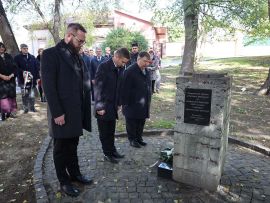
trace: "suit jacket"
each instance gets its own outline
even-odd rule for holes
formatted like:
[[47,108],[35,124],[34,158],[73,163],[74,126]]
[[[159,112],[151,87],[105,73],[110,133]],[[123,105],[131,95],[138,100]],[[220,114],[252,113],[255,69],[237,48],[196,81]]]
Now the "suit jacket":
[[136,63],[132,65],[126,70],[125,70],[123,79],[122,83],[122,87],[121,102],[124,116],[131,119],[142,119],[149,118],[150,116],[151,91],[151,83],[149,71],[145,68],[145,74],[142,72],[137,63]]
[[123,68],[117,68],[114,64],[112,58],[111,58],[106,61],[100,64],[95,77],[96,83],[94,87],[95,99],[95,112],[101,110],[105,110],[105,115],[101,116],[96,113],[95,114],[95,115],[97,119],[108,120],[113,120],[118,119],[118,107],[120,104],[119,100],[120,98],[120,90],[121,82],[123,74]]
[[97,56],[95,56],[91,59],[91,63],[90,70],[91,80],[94,80],[95,79],[95,75],[99,65],[103,62],[105,61],[105,60],[104,56],[101,56],[101,58],[98,62]]
[[[54,47],[44,50],[41,62],[41,73],[44,92],[46,96],[48,107],[49,135],[55,138],[71,138],[80,136],[83,132],[83,128],[91,132],[91,111],[90,80],[88,70],[83,63],[83,59],[79,56],[75,58],[65,42],[62,41]],[[65,116],[65,124],[61,126],[55,124],[54,119],[64,114]],[[81,66],[77,65],[80,60]]]

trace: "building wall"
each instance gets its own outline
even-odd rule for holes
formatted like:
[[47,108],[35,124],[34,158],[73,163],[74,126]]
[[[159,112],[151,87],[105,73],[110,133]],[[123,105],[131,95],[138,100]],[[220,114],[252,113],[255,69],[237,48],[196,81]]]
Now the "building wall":
[[39,48],[47,48],[49,45],[50,38],[52,40],[51,34],[50,34],[48,30],[36,30],[31,33],[30,31],[29,33],[31,41],[29,45],[28,43],[29,51],[30,53],[36,56]]
[[116,12],[115,13],[114,24],[115,28],[122,27],[129,29],[133,31],[137,31],[141,33],[147,39],[150,46],[152,46],[154,40],[155,42],[156,40],[156,35],[155,30],[152,24],[148,22],[134,18],[131,17],[127,15]]

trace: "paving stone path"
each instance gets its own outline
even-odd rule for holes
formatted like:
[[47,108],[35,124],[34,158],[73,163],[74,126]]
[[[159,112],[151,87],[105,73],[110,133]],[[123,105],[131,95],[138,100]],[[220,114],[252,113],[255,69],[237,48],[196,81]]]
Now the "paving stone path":
[[116,145],[119,151],[125,153],[126,157],[121,160],[119,164],[113,164],[103,161],[103,157],[95,123],[93,133],[81,137],[79,147],[79,160],[82,173],[94,178],[94,184],[87,186],[77,185],[82,192],[80,196],[76,198],[72,198],[60,193],[52,158],[52,145],[50,145],[43,164],[43,180],[50,202],[62,202],[69,203],[73,202],[80,203],[113,202],[156,203],[165,203],[169,202],[176,203],[200,203],[207,202],[211,203],[220,202],[241,202],[245,203],[270,202],[270,158],[250,150],[234,145],[229,145],[224,171],[218,191],[214,193],[210,193],[201,189],[172,181],[157,177],[157,166],[151,167],[158,159],[160,150],[174,145],[172,136],[148,136],[144,138],[149,145],[140,149],[131,148],[128,143],[126,138],[116,138]]

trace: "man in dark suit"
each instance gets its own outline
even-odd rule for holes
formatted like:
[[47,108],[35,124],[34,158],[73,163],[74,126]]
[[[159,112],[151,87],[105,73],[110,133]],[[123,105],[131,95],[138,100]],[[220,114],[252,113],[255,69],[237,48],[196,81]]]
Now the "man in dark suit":
[[92,89],[92,99],[94,102],[94,91],[95,79],[95,75],[99,65],[105,60],[104,56],[102,56],[102,49],[99,47],[97,47],[96,50],[96,56],[93,57],[91,61],[90,70],[91,79]]
[[149,71],[145,68],[150,65],[151,61],[149,53],[145,52],[140,52],[138,55],[137,63],[130,66],[125,72],[124,77],[122,83],[122,97],[121,101],[123,112],[126,122],[126,128],[131,147],[141,148],[139,147],[147,145],[147,143],[143,141],[142,136],[144,126],[146,118],[149,118],[150,105],[151,99],[151,83]]
[[123,66],[127,63],[130,58],[129,51],[125,48],[121,48],[116,50],[113,56],[105,62],[101,63],[97,71],[95,79],[96,82],[95,87],[95,109],[98,127],[100,138],[104,155],[104,160],[113,163],[118,163],[117,158],[122,158],[125,156],[118,153],[115,147],[114,142],[115,127],[116,123],[116,119],[118,119],[118,111],[120,104],[120,92],[121,80],[123,72]]
[[79,196],[79,190],[72,185],[71,181],[76,181],[85,184],[90,184],[92,180],[82,175],[79,168],[78,162],[77,149],[79,138],[83,133],[83,129],[91,132],[91,107],[90,80],[88,72],[79,53],[80,48],[85,44],[86,32],[85,28],[81,25],[77,23],[70,23],[67,28],[64,39],[60,41],[57,45],[44,51],[41,63],[41,72],[44,90],[48,104],[48,115],[49,133],[53,138],[53,146],[54,144],[53,155],[57,177],[60,183],[61,189],[67,194],[71,196]]

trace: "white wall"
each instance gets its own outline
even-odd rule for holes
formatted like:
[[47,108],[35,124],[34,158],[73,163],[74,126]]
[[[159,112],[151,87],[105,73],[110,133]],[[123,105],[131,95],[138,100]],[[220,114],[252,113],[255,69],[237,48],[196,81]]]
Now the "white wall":
[[[198,52],[204,56],[202,57],[219,58],[233,57],[248,56],[257,56],[270,55],[270,46],[262,46],[264,45],[256,46],[243,46],[243,44],[236,41],[217,41],[213,43],[207,43],[202,46],[202,49],[197,49]],[[184,43],[178,42],[180,43],[166,43],[165,57],[166,56],[182,56],[184,47]]]
[[175,42],[173,43],[166,43],[165,47],[164,56],[182,56],[183,54],[184,47],[184,43],[182,42]]

